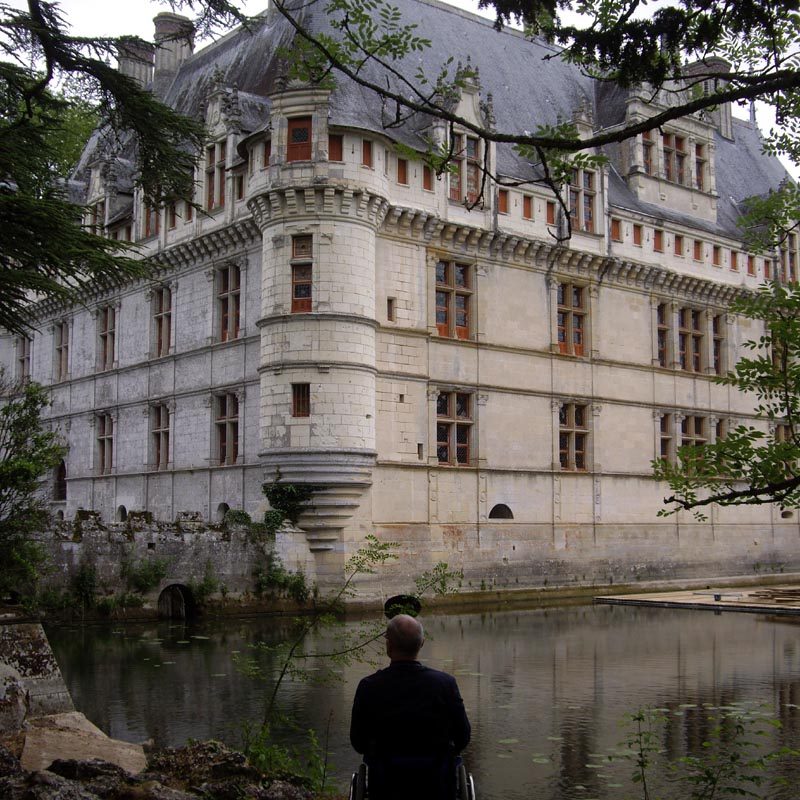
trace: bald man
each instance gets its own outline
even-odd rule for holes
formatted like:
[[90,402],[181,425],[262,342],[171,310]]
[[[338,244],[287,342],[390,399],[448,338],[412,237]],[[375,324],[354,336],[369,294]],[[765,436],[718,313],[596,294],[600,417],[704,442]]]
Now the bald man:
[[354,749],[364,756],[369,768],[369,800],[392,800],[396,798],[422,800],[452,800],[455,794],[455,758],[469,742],[471,729],[455,678],[446,673],[424,666],[417,660],[424,641],[423,627],[416,618],[400,614],[389,620],[386,632],[386,652],[391,662],[389,666],[361,680],[356,691],[352,712],[350,738]]

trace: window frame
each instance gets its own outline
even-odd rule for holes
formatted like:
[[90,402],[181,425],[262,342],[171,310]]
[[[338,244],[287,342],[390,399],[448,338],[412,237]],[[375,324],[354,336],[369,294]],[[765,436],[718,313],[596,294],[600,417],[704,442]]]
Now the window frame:
[[98,459],[97,466],[97,473],[100,475],[107,475],[113,473],[114,463],[114,421],[113,416],[109,413],[105,412],[96,415],[97,432],[96,439]]
[[169,286],[161,285],[153,288],[152,292],[151,309],[153,328],[152,354],[154,358],[161,358],[169,355],[172,350],[172,291]]
[[[577,357],[585,357],[587,353],[587,344],[589,309],[587,300],[588,296],[588,286],[570,281],[558,281],[556,289],[556,341],[559,354]],[[579,293],[579,305],[574,303],[576,291]],[[570,297],[570,302],[566,302],[566,297]]]
[[481,185],[480,177],[484,154],[480,138],[461,132],[452,132],[451,137],[451,150],[452,154],[451,163],[452,170],[449,174],[449,201],[460,204],[473,205],[478,201]]
[[[472,265],[462,262],[438,259],[435,266],[435,322],[438,335],[446,338],[468,340],[472,338],[472,323],[474,287],[474,270]],[[466,324],[458,324],[461,319]]]
[[221,342],[226,342],[238,339],[241,335],[241,305],[242,271],[238,264],[229,263],[218,267],[215,271],[215,300],[217,315],[217,330],[216,341]]
[[57,383],[66,380],[69,375],[70,322],[66,320],[59,320],[54,325],[54,378]]
[[560,403],[558,411],[559,451],[559,466],[562,472],[589,472],[589,427],[588,422],[590,407],[587,403],[570,402]]
[[502,189],[498,189],[497,198],[497,206],[498,214],[507,215],[509,214],[510,203],[509,190],[500,188]]
[[534,220],[533,203],[533,195],[523,194],[522,214],[522,218],[526,220]]
[[573,232],[596,234],[596,200],[598,192],[597,182],[598,172],[581,168],[573,168],[568,189],[569,205],[569,215]]
[[171,422],[171,413],[168,405],[160,403],[152,406],[150,415],[151,429],[151,466],[156,471],[163,471],[168,469],[170,464]]
[[[292,250],[290,262],[291,295],[290,310],[291,314],[304,313],[311,313],[313,309],[313,279],[314,275],[313,264],[313,249],[314,245],[313,234],[298,234],[292,236],[291,246]],[[308,287],[306,295],[301,287]]]
[[706,329],[705,313],[701,310],[690,306],[685,306],[678,309],[678,364],[680,369],[685,372],[700,374],[704,371],[704,352]]
[[[311,161],[313,154],[312,150],[313,140],[313,118],[310,114],[289,118],[287,122],[286,155],[286,162],[290,163],[307,161]],[[307,139],[300,141],[294,141],[292,137],[304,130],[307,131]]]
[[117,310],[114,304],[105,304],[98,311],[98,371],[105,371],[113,369],[116,362],[116,348]]
[[369,139],[362,139],[362,144],[361,165],[366,168],[374,169],[373,141]]
[[206,186],[206,211],[213,212],[225,207],[225,183],[227,156],[227,139],[221,139],[206,146],[205,174]]
[[21,381],[28,381],[31,379],[32,357],[32,345],[33,341],[32,337],[23,334],[15,337],[16,380]]
[[329,133],[328,138],[328,161],[336,163],[340,163],[344,162],[344,138],[343,134]]
[[215,460],[217,466],[231,466],[237,464],[239,457],[239,435],[240,403],[238,395],[234,392],[216,393],[214,400],[214,422],[216,447]]
[[309,418],[311,415],[311,406],[310,383],[305,382],[301,383],[291,383],[291,414],[292,418]]
[[[472,466],[473,461],[474,401],[474,392],[457,389],[439,389],[436,398],[436,452],[438,465],[463,468]],[[460,408],[465,408],[465,412],[460,414]]]

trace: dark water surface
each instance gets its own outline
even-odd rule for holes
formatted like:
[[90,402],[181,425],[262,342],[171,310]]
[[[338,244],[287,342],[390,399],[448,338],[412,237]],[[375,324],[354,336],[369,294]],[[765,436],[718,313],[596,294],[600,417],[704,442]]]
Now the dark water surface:
[[[737,705],[760,710],[780,720],[783,726],[769,735],[766,745],[800,747],[800,623],[748,614],[609,606],[576,606],[422,618],[430,637],[423,650],[423,661],[456,674],[473,726],[473,740],[464,756],[477,783],[479,800],[579,800],[642,797],[630,783],[631,762],[607,760],[625,738],[624,715],[646,706],[661,708],[668,720],[656,743],[671,758],[699,750],[711,727],[706,718],[712,707]],[[173,623],[52,629],[47,632],[77,708],[111,736],[133,742],[153,738],[158,745],[180,745],[190,738],[218,738],[236,744],[245,720],[258,720],[269,687],[240,674],[233,663],[234,654],[247,652],[251,643],[276,641],[286,633],[287,622],[263,617],[218,620],[186,626]],[[351,699],[358,679],[372,669],[365,666],[346,669],[342,681],[331,686],[288,685],[283,692],[283,707],[304,727],[317,729],[321,741],[329,729],[329,746],[335,773],[341,779],[358,764],[347,740]],[[764,791],[770,798],[796,798],[800,769],[795,758],[779,769],[794,783],[791,789]],[[688,797],[688,792],[666,785],[659,797]]]

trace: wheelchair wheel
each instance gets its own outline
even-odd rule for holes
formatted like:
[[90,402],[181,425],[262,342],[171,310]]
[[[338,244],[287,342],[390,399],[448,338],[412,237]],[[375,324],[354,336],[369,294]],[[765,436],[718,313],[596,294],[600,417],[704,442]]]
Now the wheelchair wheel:
[[352,775],[349,800],[365,800],[366,796],[366,782],[367,769],[364,763],[360,764],[357,772]]
[[457,768],[457,800],[474,800],[474,788],[471,775],[466,772],[466,768],[463,764],[459,764]]

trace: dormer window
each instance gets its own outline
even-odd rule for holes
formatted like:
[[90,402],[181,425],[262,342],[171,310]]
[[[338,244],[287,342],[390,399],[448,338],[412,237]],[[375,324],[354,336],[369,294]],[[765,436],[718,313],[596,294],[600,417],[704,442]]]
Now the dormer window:
[[450,176],[450,197],[451,201],[473,204],[477,201],[480,190],[480,140],[476,137],[469,136],[462,134],[453,134],[452,141],[453,162],[454,170]]
[[573,231],[581,231],[591,233],[595,232],[594,215],[595,193],[596,195],[595,173],[589,170],[573,169],[569,190],[569,207],[571,224]]
[[654,144],[652,131],[647,131],[642,134],[643,162],[643,168],[645,173],[649,175],[653,175],[655,171],[654,168]]
[[311,160],[312,126],[312,118],[309,116],[290,119],[288,122],[288,128],[287,151],[286,160],[289,162]]
[[225,198],[225,175],[226,153],[226,141],[221,141],[210,145],[206,149],[206,164],[205,168],[206,178],[206,210],[211,210],[223,207]]
[[706,163],[705,146],[702,144],[695,144],[695,182],[696,188],[700,191],[705,191],[705,175]]
[[662,138],[664,165],[664,176],[667,181],[682,184],[686,184],[686,143],[684,137],[669,133],[663,133]]

